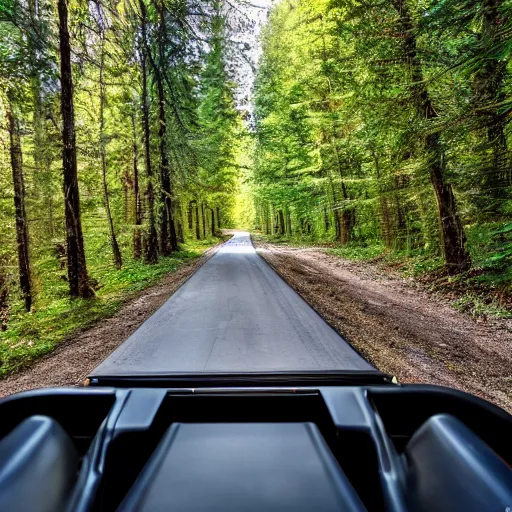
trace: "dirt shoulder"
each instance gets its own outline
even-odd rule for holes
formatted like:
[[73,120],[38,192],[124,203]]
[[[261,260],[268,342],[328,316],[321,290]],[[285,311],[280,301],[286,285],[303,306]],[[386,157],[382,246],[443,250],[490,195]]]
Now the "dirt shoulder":
[[512,412],[512,322],[498,319],[476,320],[453,309],[445,298],[427,293],[420,283],[404,279],[397,274],[385,273],[374,264],[348,261],[326,253],[316,248],[296,248],[255,241],[258,252],[272,267],[346,339],[380,370],[396,376],[399,382],[438,384],[461,389],[491,401]]
[[167,275],[157,284],[145,289],[126,302],[116,314],[98,324],[71,337],[59,345],[57,349],[50,354],[39,359],[26,369],[0,380],[0,396],[30,389],[52,386],[68,386],[81,385],[92,370],[123,342],[150,316],[210,257],[219,249],[219,245],[208,250],[199,258],[185,264],[175,271]]

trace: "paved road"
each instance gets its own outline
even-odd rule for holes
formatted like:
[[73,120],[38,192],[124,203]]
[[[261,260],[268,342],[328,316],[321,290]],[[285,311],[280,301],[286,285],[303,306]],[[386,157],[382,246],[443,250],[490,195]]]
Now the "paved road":
[[180,372],[230,372],[336,370],[373,370],[372,366],[360,356],[290,287],[272,269],[254,250],[248,233],[237,233],[180,288],[172,297],[90,375],[99,377]]

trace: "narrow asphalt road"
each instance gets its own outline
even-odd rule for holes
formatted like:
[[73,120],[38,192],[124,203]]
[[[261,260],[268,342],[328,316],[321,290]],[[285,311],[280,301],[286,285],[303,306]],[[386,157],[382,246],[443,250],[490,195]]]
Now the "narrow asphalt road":
[[357,353],[287,284],[275,272],[256,252],[247,233],[236,234],[208,261],[152,316],[100,365],[90,375],[96,377],[193,372],[252,372],[340,370],[373,370],[372,366]]

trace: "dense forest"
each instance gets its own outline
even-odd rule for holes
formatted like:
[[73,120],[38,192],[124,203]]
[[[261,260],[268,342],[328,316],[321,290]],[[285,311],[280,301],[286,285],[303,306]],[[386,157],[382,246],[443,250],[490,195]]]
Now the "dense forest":
[[[235,0],[0,0],[0,375],[53,348],[64,336],[114,310],[125,292],[142,289],[217,241],[222,227],[244,227],[284,240],[329,244],[342,254],[366,258],[381,256],[412,261],[421,272],[441,271],[446,277],[479,280],[508,294],[512,278],[512,63],[512,4],[510,0],[369,0],[280,0],[275,2]],[[249,8],[269,13],[257,46],[258,25]]]
[[263,51],[255,88],[255,121],[257,137],[254,160],[254,184],[257,226],[267,234],[305,240],[335,241],[339,245],[368,256],[384,253],[406,258],[412,257],[427,269],[444,267],[449,274],[484,275],[494,284],[509,284],[512,277],[512,171],[511,164],[512,74],[512,3],[508,0],[381,0],[373,1],[315,0],[284,0],[274,5],[262,38]]
[[233,68],[245,58],[237,43],[240,34],[250,29],[250,20],[239,6],[218,0],[57,0],[0,0],[0,315],[3,362],[16,360],[16,353],[47,351],[50,330],[64,335],[63,324],[74,326],[67,317],[73,310],[79,324],[93,310],[108,309],[108,301],[94,301],[95,297],[107,298],[122,289],[142,287],[192,255],[191,244],[211,245],[221,226],[231,224],[239,161],[246,139],[241,110],[236,110]]

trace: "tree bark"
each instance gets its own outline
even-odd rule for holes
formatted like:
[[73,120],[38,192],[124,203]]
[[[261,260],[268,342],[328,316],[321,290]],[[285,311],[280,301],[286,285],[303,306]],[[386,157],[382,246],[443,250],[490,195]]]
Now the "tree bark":
[[217,227],[220,231],[221,227],[220,212],[220,211],[219,207],[216,207],[217,221]]
[[147,14],[144,0],[140,0],[139,4],[141,12],[141,31],[142,47],[140,53],[142,84],[142,114],[144,142],[144,154],[145,168],[147,179],[147,187],[146,189],[148,226],[147,235],[144,240],[144,258],[147,263],[156,263],[158,260],[158,238],[155,223],[155,203],[153,181],[153,172],[151,162],[150,135],[148,92],[147,53]]
[[328,208],[324,205],[323,209],[324,225],[324,231],[326,234],[329,230],[330,226],[329,217],[327,209]]
[[[436,197],[444,257],[449,270],[455,272],[467,269],[470,265],[470,256],[466,249],[466,236],[458,214],[455,198],[451,184],[446,183],[444,175],[444,157],[439,132],[434,132],[427,135],[425,139],[425,148],[428,153],[428,169],[430,178]],[[399,15],[399,26],[403,35],[403,46],[411,72],[413,102],[418,118],[428,120],[436,118],[437,114],[434,108],[424,81],[423,73],[417,50],[417,45],[412,16],[406,0],[391,0]]]
[[9,103],[7,106],[7,115],[10,140],[10,153],[14,192],[15,220],[17,243],[19,277],[20,287],[23,297],[26,311],[30,311],[32,303],[32,295],[30,270],[28,226],[25,205],[25,192],[21,144],[17,122],[14,116],[12,107]]
[[71,51],[68,23],[68,9],[66,0],[58,0],[60,64],[61,104],[63,127],[62,133],[63,147],[63,187],[65,207],[66,234],[67,244],[67,264],[70,296],[86,298],[93,296],[94,292],[90,285],[87,271],[82,229],[77,169],[76,144],[74,114],[72,74]]
[[204,237],[206,238],[206,227],[205,210],[204,203],[201,203],[201,207],[202,225],[202,232]]
[[160,173],[162,192],[162,198],[163,209],[161,219],[161,251],[163,255],[168,255],[177,249],[178,244],[174,224],[172,208],[172,195],[169,171],[169,162],[167,154],[166,141],[166,125],[165,100],[163,84],[159,70],[157,73],[157,83],[159,106],[159,140],[160,162]]
[[[342,245],[346,245],[352,238],[352,232],[355,221],[355,212],[344,207],[338,215],[339,229],[339,240]],[[340,177],[342,194],[345,201],[349,201],[349,196],[346,185],[343,180],[344,178],[344,174],[339,149],[336,143],[334,128],[331,137],[331,144],[334,150],[338,172]]]
[[196,239],[199,240],[201,239],[200,226],[200,222],[198,204],[197,199],[195,202],[194,200],[195,206],[195,218],[196,222],[195,226],[196,232]]
[[8,300],[9,290],[6,273],[5,273],[4,269],[0,267],[0,331],[3,332],[7,330],[7,325],[9,318],[9,304]]
[[159,114],[159,141],[160,163],[160,173],[161,181],[163,210],[161,220],[161,238],[162,254],[167,255],[178,249],[178,244],[175,226],[173,216],[172,194],[170,174],[170,168],[167,147],[167,124],[165,106],[165,93],[163,79],[163,75],[166,71],[165,66],[165,46],[166,42],[165,21],[165,8],[163,2],[159,4],[159,36],[158,40],[159,60],[158,64],[151,60],[156,81],[158,94]]
[[278,234],[282,236],[285,234],[285,223],[284,214],[282,209],[279,209],[278,212]]
[[214,236],[215,234],[215,218],[214,209],[212,208],[210,208],[211,212],[211,235]]
[[109,228],[110,240],[114,264],[118,271],[122,266],[122,257],[115,232],[110,205],[107,178],[106,146],[105,133],[105,121],[104,117],[105,99],[106,92],[103,78],[104,70],[104,34],[101,30],[100,68],[99,73],[100,103],[99,114],[100,125],[99,132],[100,155],[102,175],[102,183],[104,204]]
[[193,201],[189,201],[187,214],[188,224],[188,228],[190,232],[193,228]]
[[135,227],[133,237],[133,244],[134,258],[138,260],[141,256],[142,250],[141,227],[142,223],[142,214],[140,192],[138,166],[138,150],[136,129],[135,114],[133,111],[131,116],[132,124],[132,150],[133,172],[134,213]]

